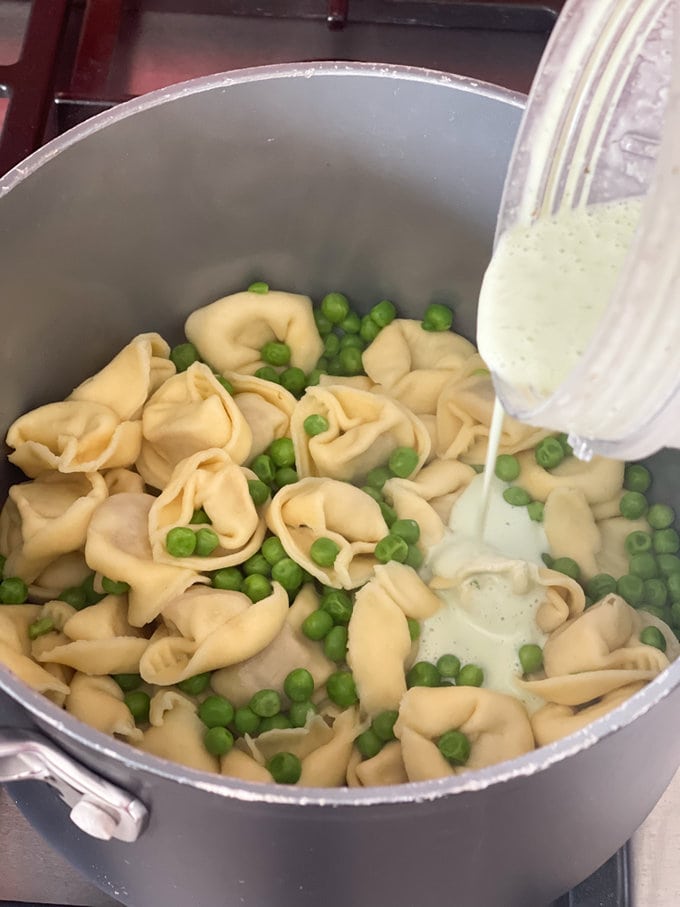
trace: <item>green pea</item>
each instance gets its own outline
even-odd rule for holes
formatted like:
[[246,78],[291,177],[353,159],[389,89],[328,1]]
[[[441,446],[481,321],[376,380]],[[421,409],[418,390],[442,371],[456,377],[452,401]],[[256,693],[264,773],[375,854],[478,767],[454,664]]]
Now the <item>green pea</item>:
[[385,327],[393,321],[396,316],[396,309],[393,303],[388,300],[383,300],[371,308],[369,314],[372,320],[381,328]]
[[348,632],[345,626],[336,625],[329,631],[324,640],[324,654],[329,660],[340,663],[345,661],[347,653],[347,648]]
[[[82,587],[72,587],[62,591],[58,597],[60,600],[65,602],[77,610],[81,610],[87,606],[86,593]],[[9,581],[5,580],[0,585],[0,600],[4,603],[15,603],[5,601],[2,586]]]
[[415,619],[411,618],[407,618],[407,624],[410,638],[412,642],[418,640],[421,634],[421,627],[419,621]]
[[316,368],[308,373],[306,380],[307,386],[316,386],[320,384],[320,376],[325,373],[321,370]]
[[291,438],[286,437],[273,440],[267,451],[275,467],[279,468],[284,467],[295,467],[295,455],[293,443]]
[[629,558],[629,570],[631,574],[638,576],[644,580],[658,576],[658,567],[656,558],[649,552],[639,554],[635,554]]
[[620,577],[617,582],[617,593],[629,604],[634,607],[642,603],[644,592],[644,584],[643,579],[639,576],[631,573]]
[[190,525],[211,524],[210,518],[205,510],[202,507],[195,510],[194,511],[190,520]]
[[371,487],[372,486],[364,485],[361,490],[363,491],[375,500],[379,504],[383,503],[384,501],[382,493],[379,489]]
[[435,303],[428,306],[425,311],[421,325],[424,330],[432,332],[440,332],[447,331],[451,328],[453,320],[453,313],[451,309],[444,305]]
[[220,544],[218,535],[211,529],[205,528],[201,528],[195,533],[196,539],[195,554],[200,557],[207,557],[211,555]]
[[353,676],[348,670],[339,670],[330,675],[326,682],[326,690],[329,698],[337,705],[343,708],[347,708],[357,703],[358,697]]
[[541,558],[546,566],[551,569],[554,562],[553,557],[547,552],[541,553]]
[[417,571],[422,565],[424,560],[424,556],[421,550],[415,545],[408,545],[408,553],[404,563]]
[[279,374],[270,364],[257,369],[254,373],[254,376],[262,380],[266,380],[272,383],[280,384]]
[[272,586],[267,577],[260,574],[253,574],[245,577],[242,584],[241,591],[249,597],[253,603],[257,602],[266,598],[272,594]]
[[338,356],[339,361],[342,369],[342,373],[349,376],[355,376],[363,373],[363,367],[362,354],[361,350],[351,346],[348,346],[340,349]]
[[280,467],[275,474],[275,484],[277,488],[281,488],[287,485],[295,484],[299,479],[297,471],[290,467]]
[[247,291],[263,295],[268,293],[270,288],[268,284],[261,281],[257,281],[250,284]]
[[461,668],[461,664],[460,660],[456,655],[450,654],[444,654],[437,660],[436,667],[442,677],[447,678],[457,678]]
[[525,644],[519,648],[519,658],[522,669],[525,674],[530,674],[539,671],[543,664],[543,652],[540,646],[533,644]]
[[199,706],[197,712],[200,719],[208,728],[219,727],[225,727],[233,721],[235,716],[235,709],[231,702],[227,699],[219,695],[211,695],[204,700]]
[[383,746],[383,742],[373,730],[369,729],[360,734],[355,738],[354,743],[360,753],[364,759],[370,759],[377,755],[381,750]]
[[243,580],[243,575],[237,567],[227,567],[216,571],[212,576],[211,585],[215,588],[223,590],[240,591]]
[[141,674],[129,673],[127,674],[115,674],[111,675],[112,678],[117,684],[123,692],[130,692],[137,689],[142,683]]
[[319,333],[321,337],[325,337],[333,331],[333,324],[326,316],[321,309],[314,309],[313,313],[318,333]]
[[649,605],[644,605],[641,609],[648,613],[665,622],[669,622],[670,618],[666,608]]
[[34,640],[50,632],[55,629],[53,621],[50,617],[45,617],[34,621],[28,626],[28,633],[29,639]]
[[234,726],[238,734],[244,736],[246,735],[255,736],[259,730],[261,719],[248,707],[241,707],[236,709],[234,717]]
[[196,536],[193,530],[185,527],[175,527],[168,532],[166,536],[166,549],[171,556],[178,558],[190,557],[195,553],[197,541]]
[[482,669],[476,665],[472,664],[468,664],[461,667],[457,680],[457,686],[470,686],[479,687],[482,685],[484,678],[484,673]]
[[338,356],[334,356],[329,360],[328,367],[328,374],[331,376],[341,376],[345,374],[344,368]]
[[554,437],[547,437],[538,442],[534,450],[534,456],[537,464],[546,470],[556,468],[564,460],[564,450],[560,442]]
[[671,528],[656,530],[653,534],[652,539],[654,551],[660,554],[676,554],[680,549],[680,536],[676,530]]
[[389,527],[391,527],[397,519],[398,516],[395,510],[384,501],[379,503],[380,510],[385,523]]
[[531,497],[527,491],[517,486],[510,486],[503,491],[502,496],[505,501],[512,506],[516,506],[527,507],[531,502]]
[[399,714],[397,710],[386,710],[376,715],[371,724],[371,728],[381,741],[385,743],[396,739],[393,729]]
[[659,553],[656,559],[660,571],[663,576],[667,577],[675,573],[680,572],[680,558],[674,554]]
[[333,324],[339,324],[350,315],[350,308],[348,300],[343,293],[333,292],[326,295],[321,302],[321,311],[326,318]]
[[309,615],[303,622],[301,626],[302,631],[310,640],[319,641],[327,635],[334,625],[332,616],[323,610],[317,610]]
[[306,386],[307,380],[306,376],[303,370],[298,367],[290,367],[281,372],[279,377],[281,385],[290,393],[296,397],[300,397],[304,391]]
[[640,641],[644,644],[652,646],[664,652],[666,651],[667,645],[666,640],[661,630],[654,626],[649,626],[644,628],[640,634]]
[[419,457],[416,451],[412,448],[402,446],[395,449],[389,457],[388,466],[390,471],[396,476],[402,478],[408,478],[418,466]]
[[271,576],[271,566],[267,560],[261,552],[256,552],[241,565],[241,568],[247,577],[256,574],[267,577]]
[[619,508],[621,515],[628,519],[635,520],[641,518],[647,513],[648,507],[647,501],[643,494],[636,492],[626,492],[621,498],[619,504]]
[[652,528],[658,530],[663,530],[671,527],[675,519],[675,512],[670,506],[663,504],[654,504],[649,509],[647,516],[647,520]]
[[403,539],[410,545],[415,544],[420,540],[420,528],[418,522],[412,519],[397,519],[390,528],[390,534]]
[[284,680],[283,687],[285,693],[292,702],[304,702],[310,698],[314,691],[314,680],[310,672],[304,668],[298,668],[291,671]]
[[9,576],[0,583],[0,601],[4,605],[23,605],[28,597],[28,587],[24,581],[17,576]]
[[337,334],[331,333],[325,338],[324,347],[324,354],[329,360],[327,368],[331,374],[334,373],[330,371],[332,359],[337,356],[340,350],[340,339]]
[[302,585],[303,577],[303,571],[301,567],[290,558],[286,557],[277,562],[271,569],[272,579],[279,583],[287,592],[293,593]]
[[316,708],[311,701],[305,701],[303,702],[293,702],[290,707],[288,714],[292,726],[299,728],[305,726],[309,715],[316,714]]
[[292,728],[292,724],[288,716],[282,713],[279,713],[274,716],[262,719],[259,729],[259,734],[262,734],[272,730],[283,730]]
[[470,742],[467,736],[459,730],[452,730],[447,732],[439,738],[437,745],[444,758],[452,765],[461,766],[466,764],[469,759],[471,750]]
[[408,555],[408,545],[405,540],[391,534],[386,536],[377,543],[374,550],[374,555],[379,562],[386,563],[393,560],[402,563],[404,563]]
[[[84,593],[85,599],[84,607],[86,607],[100,602],[108,593],[95,591],[94,587],[95,573],[90,573],[83,582],[80,587]],[[123,583],[116,583],[117,588],[122,588]],[[104,582],[106,578],[102,578],[102,582]]]
[[415,663],[409,670],[406,675],[406,682],[408,689],[416,686],[435,687],[439,686],[441,680],[441,676],[436,666],[428,661],[421,661]]
[[372,343],[380,332],[381,328],[369,315],[362,317],[360,329],[360,338],[367,344]]
[[556,437],[563,449],[565,457],[572,456],[573,454],[573,449],[569,443],[567,433],[559,433]]
[[531,520],[537,522],[542,522],[544,518],[544,503],[539,501],[531,501],[527,506],[527,512]]
[[281,702],[279,694],[274,689],[262,689],[253,695],[249,703],[249,707],[258,717],[263,718],[271,717],[277,714],[281,711]]
[[300,759],[292,753],[286,752],[278,752],[266,762],[266,767],[275,782],[281,784],[295,784],[300,779],[302,772],[302,768]]
[[651,475],[648,469],[638,464],[629,464],[625,466],[623,486],[626,490],[643,494],[651,487]]
[[233,395],[234,393],[234,388],[230,381],[221,375],[215,375],[216,380],[228,394]]
[[599,601],[607,595],[617,592],[617,582],[615,578],[609,574],[603,573],[594,576],[585,582],[585,592],[595,601]]
[[290,363],[291,352],[290,348],[287,344],[276,341],[271,341],[264,344],[260,352],[262,361],[271,366],[278,367],[286,366]]
[[381,491],[386,481],[392,478],[392,472],[386,467],[376,467],[368,471],[366,478],[366,485],[375,489]]
[[208,687],[210,683],[211,672],[205,672],[190,677],[175,684],[180,690],[188,695],[197,696],[203,693]]
[[249,467],[263,483],[269,485],[274,481],[275,471],[275,467],[271,458],[265,454],[261,454],[254,458]]
[[553,560],[551,569],[564,574],[577,581],[580,579],[580,568],[576,561],[568,557],[561,557]]
[[271,536],[264,541],[262,545],[261,552],[263,556],[272,567],[279,561],[287,557],[286,552],[280,540],[277,536]]
[[118,595],[122,595],[126,593],[130,590],[130,586],[127,582],[121,581],[114,581],[106,577],[102,577],[102,588],[106,594]]
[[666,579],[666,583],[672,602],[680,602],[680,574],[676,573],[671,573]]
[[150,697],[146,692],[137,690],[125,694],[124,699],[124,703],[128,708],[136,724],[146,723],[149,719],[150,701]]
[[247,479],[249,493],[252,500],[256,507],[262,506],[268,499],[270,495],[270,489],[264,482],[259,479]]
[[340,329],[348,335],[358,335],[361,325],[361,318],[355,311],[350,310],[346,317],[339,324]]
[[512,482],[516,480],[520,473],[520,464],[518,459],[512,455],[503,454],[497,457],[495,467],[495,473],[496,477],[505,482]]
[[205,732],[203,740],[206,750],[212,755],[218,757],[223,756],[231,750],[234,744],[234,737],[226,727],[216,726],[210,728]]
[[668,589],[664,580],[658,578],[644,579],[644,597],[645,607],[650,606],[663,608],[666,604],[668,599]]
[[338,589],[330,589],[322,595],[320,602],[320,608],[329,613],[335,624],[344,625],[348,624],[352,614],[353,603],[351,595],[346,591]]
[[637,530],[627,535],[624,544],[626,552],[630,556],[651,551],[652,547],[652,538],[650,534],[641,530]]
[[313,437],[325,432],[329,429],[329,422],[325,417],[319,414],[312,414],[303,420],[303,428],[308,436]]
[[184,372],[194,363],[200,361],[200,357],[197,349],[191,342],[185,342],[172,348],[169,357],[175,366],[177,372]]
[[340,551],[339,545],[331,539],[326,537],[320,537],[313,542],[309,550],[309,554],[314,563],[322,567],[331,567],[334,563]]

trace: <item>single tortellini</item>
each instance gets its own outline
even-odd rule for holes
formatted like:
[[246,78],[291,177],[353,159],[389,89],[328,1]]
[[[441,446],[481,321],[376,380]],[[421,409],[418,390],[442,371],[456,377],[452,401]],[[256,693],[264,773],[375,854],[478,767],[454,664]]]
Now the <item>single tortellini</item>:
[[[341,385],[309,387],[295,408],[291,421],[291,430],[298,472],[301,477],[320,476],[346,481],[360,482],[372,468],[385,465],[395,448],[406,447],[414,449],[419,457],[413,475],[425,464],[430,452],[430,438],[420,420],[401,404],[381,395]],[[305,431],[304,420],[311,415],[321,415],[329,422],[328,429],[312,437]]]
[[544,746],[578,731],[617,707],[645,686],[645,682],[635,682],[619,687],[605,694],[594,702],[583,707],[575,707],[553,703],[548,703],[531,716],[532,728],[537,746]]
[[208,449],[179,462],[172,474],[166,487],[149,509],[148,528],[154,562],[177,565],[179,560],[166,550],[166,535],[176,527],[202,528],[191,524],[194,511],[203,507],[211,522],[211,529],[217,536],[219,544],[210,555],[185,557],[181,559],[182,565],[200,571],[216,570],[241,563],[260,549],[266,530],[265,523],[254,503],[247,482],[257,478],[251,471],[234,463],[224,451],[217,449]]
[[[278,536],[288,556],[323,583],[338,588],[351,589],[361,585],[369,579],[378,562],[373,554],[376,544],[389,533],[378,503],[367,494],[354,486],[336,480],[310,477],[284,487],[274,496],[266,513],[267,524],[272,532]],[[311,558],[310,549],[314,541],[322,537],[330,539],[338,545],[340,551],[331,567],[321,567]]]
[[416,414],[434,414],[439,396],[445,384],[454,376],[461,373],[464,362],[475,354],[475,347],[463,337],[451,332],[430,332],[423,329],[419,321],[406,319],[396,319],[383,329],[362,355],[364,369],[369,378],[384,392],[401,402]]
[[142,419],[143,440],[137,468],[147,484],[161,489],[165,487],[178,463],[195,454],[210,448],[222,449],[236,464],[242,464],[249,457],[252,444],[252,434],[246,419],[233,398],[219,382],[208,366],[197,361],[187,369],[166,381],[151,398],[144,408]]
[[383,746],[378,754],[368,759],[362,759],[359,751],[355,749],[348,763],[347,782],[350,787],[365,787],[382,786],[407,783],[409,779],[404,764],[401,751],[401,743],[397,741],[391,741]]
[[[495,398],[495,391],[489,374],[479,356],[467,362],[464,373],[451,379],[442,390],[437,402],[436,417],[436,452],[439,457],[460,459],[468,463],[479,464],[485,461]],[[544,430],[524,424],[506,415],[504,418],[498,454],[514,454],[528,450],[549,433]],[[522,487],[524,487],[524,475],[522,474]]]
[[59,473],[47,473],[32,481],[13,485],[0,515],[0,551],[6,558],[5,575],[20,577],[30,584],[62,555],[76,551],[84,546],[88,526],[95,510],[108,496],[107,482],[97,473],[77,473],[66,475]]
[[167,379],[176,373],[175,365],[169,359],[170,347],[158,333],[144,333],[136,336],[100,371],[77,387],[68,399],[104,404],[116,413],[121,420],[139,419],[144,404],[151,394]]
[[525,450],[517,455],[520,465],[520,475],[518,482],[529,494],[533,500],[545,502],[551,491],[560,487],[564,487],[581,490],[590,505],[608,502],[621,490],[625,463],[600,457],[593,457],[588,463],[573,456],[568,456],[555,468],[547,470],[537,464],[533,450]]
[[111,677],[103,676],[90,676],[77,672],[70,683],[70,692],[66,700],[66,710],[75,717],[92,727],[109,735],[120,737],[132,743],[136,743],[142,740],[142,733],[136,726],[133,716],[124,701],[123,691]]
[[263,688],[276,690],[279,694],[285,697],[283,684],[286,677],[292,670],[302,667],[309,671],[317,689],[323,686],[328,678],[336,669],[336,665],[325,656],[322,647],[302,633],[301,626],[305,619],[318,608],[319,598],[312,584],[306,584],[300,591],[289,609],[280,631],[268,646],[248,659],[214,672],[211,679],[211,685],[214,690],[228,699],[237,707],[246,706],[253,695]]
[[151,640],[140,661],[139,672],[146,682],[163,686],[174,684],[200,673],[212,671],[245,661],[267,647],[281,630],[287,615],[289,606],[287,592],[275,581],[271,595],[253,604],[243,593],[199,587],[188,591],[163,608],[163,618],[173,634]]
[[[513,697],[487,689],[461,686],[441,688],[414,687],[409,690],[402,699],[394,731],[401,744],[401,753],[409,781],[422,781],[439,778],[489,766],[518,756],[534,749],[534,737],[527,713],[521,703]],[[465,766],[453,766],[446,760],[437,747],[437,739],[450,730],[460,730],[470,741],[470,756]]]
[[352,707],[341,712],[335,719],[332,726],[332,738],[312,751],[302,761],[302,770],[299,785],[305,787],[335,787],[344,785],[355,738],[369,726],[366,721],[362,720],[356,707]]
[[110,468],[131,466],[139,456],[142,438],[142,425],[140,420],[122,420],[114,410],[103,404],[82,400],[67,400],[42,406],[20,417],[10,427],[5,441],[13,450],[8,459],[32,479],[53,469],[62,473],[91,473]]
[[222,373],[231,371],[252,374],[265,364],[261,357],[262,347],[268,342],[281,341],[290,347],[290,365],[308,372],[313,369],[324,348],[314,320],[311,300],[305,296],[272,290],[265,294],[245,291],[222,298],[193,312],[185,323],[186,336],[199,350],[206,362]]
[[197,714],[196,704],[190,699],[177,691],[163,690],[155,694],[151,699],[149,719],[151,725],[140,736],[139,748],[158,757],[178,763],[200,771],[219,772],[219,760],[208,752],[203,743],[206,728]]
[[156,498],[146,494],[120,493],[108,498],[95,512],[88,529],[85,550],[86,561],[91,569],[115,581],[123,581],[129,583],[129,621],[132,626],[141,627],[156,618],[166,604],[194,583],[205,583],[209,580],[178,561],[174,565],[159,563],[153,560],[148,527],[149,513]]

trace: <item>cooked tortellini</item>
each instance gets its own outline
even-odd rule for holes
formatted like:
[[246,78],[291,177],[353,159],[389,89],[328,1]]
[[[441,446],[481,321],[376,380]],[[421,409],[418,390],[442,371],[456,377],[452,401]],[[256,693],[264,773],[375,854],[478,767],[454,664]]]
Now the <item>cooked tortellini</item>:
[[[601,458],[577,461],[564,439],[505,418],[499,450],[503,459],[485,466],[494,401],[491,378],[468,339],[417,320],[396,318],[385,300],[362,322],[342,294],[329,294],[315,312],[309,297],[273,290],[260,283],[194,311],[185,322],[188,343],[171,349],[158,333],[140,334],[61,402],[49,403],[18,418],[7,431],[10,459],[29,479],[12,485],[0,515],[0,670],[7,670],[78,720],[160,759],[250,783],[371,787],[439,779],[500,763],[576,732],[633,696],[680,655],[675,631],[680,563],[672,510],[651,510],[630,492],[623,464]],[[644,581],[636,575],[631,552],[647,552],[643,567],[658,574]],[[635,466],[638,484],[648,485],[645,467]]]

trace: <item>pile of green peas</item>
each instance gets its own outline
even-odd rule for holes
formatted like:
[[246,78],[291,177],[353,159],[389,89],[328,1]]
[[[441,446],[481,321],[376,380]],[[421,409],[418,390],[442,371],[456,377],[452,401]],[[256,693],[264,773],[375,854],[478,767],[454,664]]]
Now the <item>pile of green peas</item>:
[[288,556],[278,536],[272,535],[265,539],[260,550],[251,556],[240,565],[220,569],[211,574],[211,585],[217,589],[243,592],[254,602],[264,599],[272,593],[272,581],[278,582],[286,591],[292,601],[304,583],[312,581],[310,574]]
[[273,440],[267,450],[253,459],[248,467],[255,473],[258,479],[249,481],[249,489],[255,503],[258,507],[265,502],[269,496],[284,486],[293,484],[299,480],[297,471],[293,441],[289,436]]
[[460,660],[456,655],[448,653],[438,658],[436,664],[426,661],[420,661],[413,664],[406,675],[406,684],[409,689],[418,686],[430,687],[451,686],[468,686],[481,687],[484,681],[484,672],[479,666],[471,663],[462,665]]
[[318,383],[321,375],[326,374],[333,376],[354,376],[363,374],[362,352],[373,341],[383,327],[392,322],[396,316],[396,309],[389,300],[384,300],[375,305],[364,318],[352,309],[346,296],[338,292],[331,292],[323,298],[319,307],[313,311],[318,332],[324,343],[324,351],[310,377],[314,379],[313,383]]
[[342,665],[346,661],[348,633],[347,627],[351,618],[354,601],[352,593],[345,590],[328,587],[323,587],[318,608],[303,621],[301,629],[303,634],[310,640],[322,642],[325,656],[330,660]]

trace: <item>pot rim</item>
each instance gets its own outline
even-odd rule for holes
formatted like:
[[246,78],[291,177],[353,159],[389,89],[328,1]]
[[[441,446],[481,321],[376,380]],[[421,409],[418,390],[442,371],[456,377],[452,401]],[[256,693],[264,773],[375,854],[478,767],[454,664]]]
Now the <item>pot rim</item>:
[[[438,780],[372,788],[292,788],[276,784],[248,783],[232,778],[201,772],[140,751],[84,724],[32,689],[0,664],[0,689],[34,716],[43,727],[98,756],[98,770],[102,767],[101,758],[110,759],[126,768],[199,789],[211,794],[241,801],[291,806],[327,806],[338,807],[395,806],[408,803],[437,801],[454,795],[483,790],[505,782],[533,775],[585,750],[641,717],[668,695],[680,681],[680,663],[680,658],[657,678],[617,708],[570,736],[506,762]],[[416,67],[375,63],[292,63],[250,68],[195,79],[160,89],[102,112],[51,141],[21,162],[0,179],[0,198],[45,164],[78,142],[128,117],[160,105],[199,93],[241,84],[285,78],[300,78],[357,76],[423,82],[489,98],[514,107],[523,107],[526,99],[523,94],[472,78]]]

